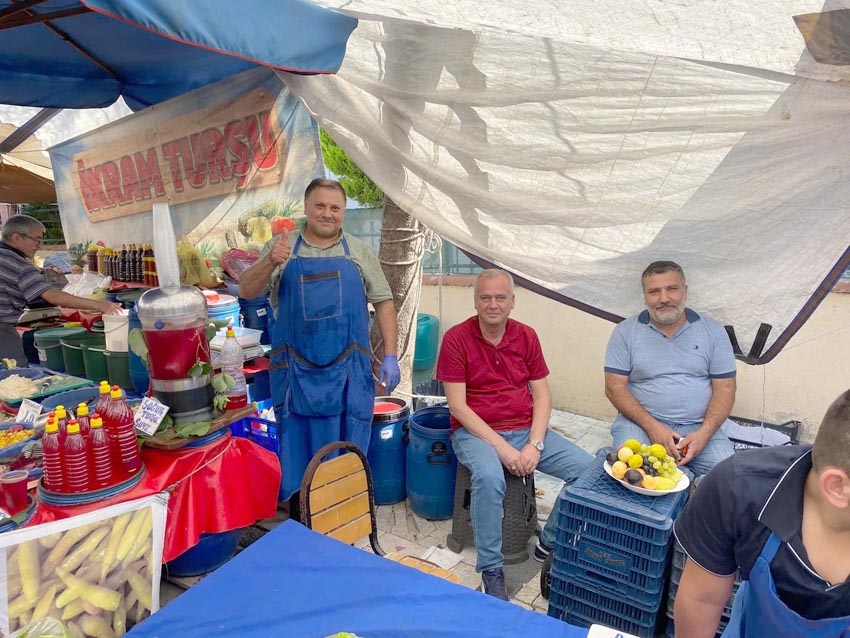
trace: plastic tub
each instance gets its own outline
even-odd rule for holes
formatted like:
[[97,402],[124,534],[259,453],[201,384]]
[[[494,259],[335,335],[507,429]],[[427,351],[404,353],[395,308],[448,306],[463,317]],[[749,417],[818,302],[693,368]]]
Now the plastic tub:
[[81,327],[61,327],[38,330],[34,336],[34,342],[39,354],[39,360],[41,364],[54,371],[61,372],[65,370],[65,365],[60,340],[71,335],[85,333],[85,329]]
[[240,318],[240,306],[237,298],[229,295],[217,295],[216,301],[210,301],[210,296],[207,297],[208,305],[208,318],[211,320],[229,320],[233,326],[239,326]]
[[85,369],[85,376],[90,380],[97,382],[108,378],[108,367],[105,353],[106,349],[106,339],[102,337],[100,343],[89,343],[84,345],[83,354]]
[[129,315],[126,312],[119,315],[103,315],[104,329],[106,340],[106,349],[116,352],[128,352]]
[[84,354],[84,348],[90,344],[95,347],[103,346],[105,342],[103,335],[84,332],[67,336],[60,339],[65,371],[67,374],[80,377],[86,377],[86,372]]
[[415,350],[413,366],[413,370],[418,371],[430,371],[436,363],[438,351],[439,331],[439,321],[437,317],[432,315],[419,313],[417,316]]
[[106,349],[105,353],[108,372],[108,378],[110,385],[117,385],[124,389],[134,390],[134,385],[130,373],[128,352],[114,352]]

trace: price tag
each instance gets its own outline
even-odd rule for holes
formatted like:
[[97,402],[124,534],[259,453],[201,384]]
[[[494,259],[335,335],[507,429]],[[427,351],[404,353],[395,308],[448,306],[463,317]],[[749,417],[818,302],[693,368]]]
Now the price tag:
[[23,399],[17,415],[16,420],[21,423],[27,423],[34,424],[38,417],[42,411],[42,405],[29,399]]
[[588,631],[587,638],[638,638],[638,637],[603,625],[593,624]]
[[387,440],[392,439],[394,434],[392,426],[385,428],[380,431],[380,436],[381,440]]
[[168,412],[169,407],[150,397],[145,397],[136,412],[134,421],[136,429],[147,435],[152,436],[156,431]]

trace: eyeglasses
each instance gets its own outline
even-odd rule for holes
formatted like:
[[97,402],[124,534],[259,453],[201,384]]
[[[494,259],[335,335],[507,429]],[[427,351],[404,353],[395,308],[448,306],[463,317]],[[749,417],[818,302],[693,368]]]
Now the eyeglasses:
[[27,238],[37,243],[37,244],[41,244],[44,239],[43,235],[42,237],[35,237],[24,233],[20,233],[21,235],[22,236]]

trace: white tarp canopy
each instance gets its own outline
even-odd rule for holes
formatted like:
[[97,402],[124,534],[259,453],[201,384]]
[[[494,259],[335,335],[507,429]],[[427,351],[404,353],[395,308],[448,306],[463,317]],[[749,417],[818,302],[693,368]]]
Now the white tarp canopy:
[[750,353],[762,323],[771,327],[762,349],[757,342],[751,362],[771,360],[819,303],[850,257],[850,2],[712,0],[603,0],[495,2],[488,0],[320,0],[316,3],[360,18],[337,76],[282,76],[328,132],[394,201],[448,240],[484,260],[506,268],[543,293],[615,321],[641,309],[639,275],[651,260],[670,259],[684,266],[690,288],[689,305],[733,327],[743,355]]

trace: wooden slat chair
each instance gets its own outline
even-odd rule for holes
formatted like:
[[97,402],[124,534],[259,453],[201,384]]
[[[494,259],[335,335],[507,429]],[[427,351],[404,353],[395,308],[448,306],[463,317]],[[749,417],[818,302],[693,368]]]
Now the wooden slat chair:
[[[456,575],[429,561],[396,553],[387,554],[378,542],[373,486],[370,468],[367,459],[358,446],[349,442],[341,441],[327,444],[317,452],[307,466],[301,485],[300,498],[301,522],[308,528],[351,545],[368,534],[373,553],[456,583],[460,581]],[[324,459],[337,451],[344,452],[328,460]]]

